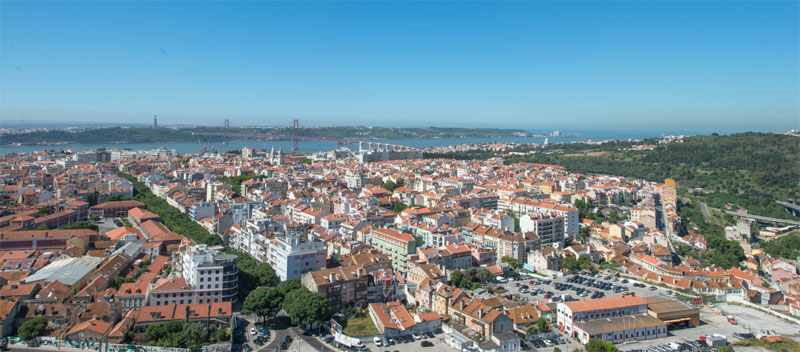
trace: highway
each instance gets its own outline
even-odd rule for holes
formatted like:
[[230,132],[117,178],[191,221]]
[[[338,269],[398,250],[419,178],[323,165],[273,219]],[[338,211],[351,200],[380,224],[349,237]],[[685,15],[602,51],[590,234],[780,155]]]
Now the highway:
[[735,216],[739,217],[743,217],[761,222],[775,224],[780,224],[793,225],[800,226],[800,221],[784,219],[775,218],[757,215],[746,213],[741,213],[736,211],[732,211],[726,210],[725,213]]

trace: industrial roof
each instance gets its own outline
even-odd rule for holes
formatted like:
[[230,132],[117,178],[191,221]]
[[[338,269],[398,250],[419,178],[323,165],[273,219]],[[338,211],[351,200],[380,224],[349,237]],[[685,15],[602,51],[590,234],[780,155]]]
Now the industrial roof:
[[104,260],[102,258],[87,256],[81,257],[73,257],[57,260],[49,264],[25,279],[26,283],[45,281],[49,282],[58,281],[66,285],[71,286],[82,279],[86,275],[98,266]]

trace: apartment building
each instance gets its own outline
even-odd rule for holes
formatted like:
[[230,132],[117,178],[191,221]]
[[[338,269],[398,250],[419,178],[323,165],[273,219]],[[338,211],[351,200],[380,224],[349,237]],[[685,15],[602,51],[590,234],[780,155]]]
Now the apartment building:
[[194,289],[200,297],[208,297],[222,301],[233,301],[238,293],[238,270],[235,264],[236,256],[229,254],[223,253],[217,248],[209,247],[205,245],[196,245],[187,248],[181,255],[182,275],[190,287]]
[[271,240],[267,249],[267,261],[275,271],[278,276],[283,281],[300,278],[303,274],[318,270],[325,267],[327,249],[324,242],[314,239],[307,239],[307,235],[293,232],[275,238]]
[[579,216],[577,208],[565,204],[548,201],[540,201],[528,198],[521,197],[513,199],[510,203],[510,210],[519,216],[526,214],[535,214],[556,216],[560,216],[564,218],[564,230],[565,236],[573,238],[579,234]]
[[337,310],[344,307],[351,306],[365,307],[368,302],[368,287],[370,278],[366,271],[359,267],[355,266],[351,267],[339,267],[315,271],[303,274],[301,282],[303,286],[315,293],[327,298],[333,307]]
[[536,214],[526,214],[521,216],[519,222],[521,232],[526,233],[534,233],[539,239],[539,245],[543,246],[555,243],[563,245],[565,229],[564,221],[564,217],[560,216],[552,216]]
[[387,228],[380,228],[378,229],[373,229],[370,235],[370,244],[381,252],[388,256],[391,260],[393,269],[402,273],[408,272],[408,267],[409,258],[415,254],[416,250],[416,239],[410,234]]

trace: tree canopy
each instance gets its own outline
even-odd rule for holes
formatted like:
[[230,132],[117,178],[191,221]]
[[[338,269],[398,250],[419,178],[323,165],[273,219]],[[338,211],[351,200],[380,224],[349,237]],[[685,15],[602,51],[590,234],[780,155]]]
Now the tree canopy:
[[201,347],[206,344],[224,341],[228,339],[228,334],[210,330],[201,324],[182,321],[170,321],[148,325],[144,333],[144,338],[149,345],[161,347],[179,347],[193,349]]
[[453,272],[450,277],[450,284],[457,287],[465,289],[478,289],[483,285],[492,281],[494,277],[489,271],[484,268],[469,268],[471,269],[462,270]]
[[332,316],[333,312],[327,299],[304,288],[300,288],[291,291],[284,297],[283,308],[291,319],[292,323],[304,327],[309,327],[316,323],[327,321]]
[[17,333],[20,338],[27,341],[40,336],[44,335],[47,329],[47,322],[46,318],[42,317],[34,317],[34,318],[25,320],[19,328]]
[[281,309],[284,299],[284,293],[279,289],[275,287],[258,287],[248,294],[243,304],[243,311],[246,313],[253,313],[263,320],[276,316]]
[[129,180],[134,185],[134,198],[146,205],[147,209],[159,215],[163,223],[172,231],[187,237],[196,243],[211,245],[218,245],[222,244],[222,240],[217,236],[210,233],[203,227],[194,221],[186,214],[173,207],[163,199],[156,196],[142,183],[131,176],[123,173],[122,176]]
[[617,352],[617,349],[613,343],[605,340],[599,339],[592,339],[586,344],[585,349],[588,352]]
[[799,258],[800,258],[800,232],[795,232],[795,233],[776,239],[764,243],[762,246],[766,253],[776,257],[780,257],[793,260]]
[[265,263],[260,263],[248,254],[243,252],[228,250],[228,252],[237,256],[235,263],[239,271],[239,292],[241,297],[247,297],[250,292],[257,287],[270,287],[275,286],[280,282],[279,278],[272,268],[272,267]]
[[511,257],[505,256],[501,258],[501,262],[507,265],[512,269],[514,270],[518,270],[522,267],[521,266],[520,262],[516,259]]

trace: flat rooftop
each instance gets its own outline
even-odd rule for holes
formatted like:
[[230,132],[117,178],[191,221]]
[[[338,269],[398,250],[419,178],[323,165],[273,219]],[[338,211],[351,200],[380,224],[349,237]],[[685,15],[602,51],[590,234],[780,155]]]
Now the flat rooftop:
[[665,297],[649,297],[647,300],[648,310],[649,310],[658,315],[671,314],[699,314],[699,309],[681,301]]
[[87,256],[81,257],[73,257],[56,260],[26,278],[24,282],[29,283],[41,281],[51,282],[58,281],[66,285],[71,286],[78,282],[86,275],[99,266],[103,258]]
[[665,323],[658,319],[647,315],[632,315],[628,316],[623,316],[607,318],[596,319],[577,322],[575,324],[579,329],[587,332],[590,336],[594,336],[629,330],[648,328],[666,327]]

